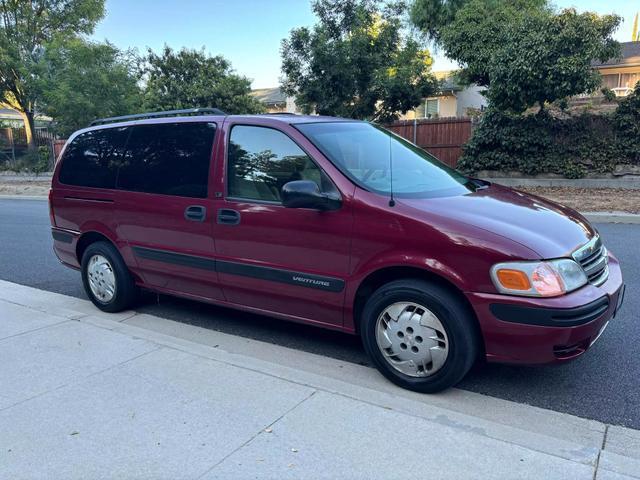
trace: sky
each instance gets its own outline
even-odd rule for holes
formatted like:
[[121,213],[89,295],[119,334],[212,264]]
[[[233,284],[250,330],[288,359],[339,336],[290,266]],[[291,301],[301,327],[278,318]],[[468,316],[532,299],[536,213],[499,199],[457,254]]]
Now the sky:
[[[108,40],[121,49],[136,48],[142,53],[148,48],[158,51],[166,44],[175,49],[183,47],[199,49],[203,48],[212,55],[220,54],[230,60],[235,71],[253,80],[252,88],[265,88],[278,86],[280,74],[280,43],[294,27],[314,25],[315,20],[308,0],[106,0],[106,17],[97,26],[93,36],[96,41]],[[640,9],[640,0],[554,0],[558,8],[574,7],[581,11],[594,11],[600,13],[616,13],[624,18],[624,22],[616,34],[616,39],[623,41],[631,40],[633,17]],[[435,59],[434,70],[447,70],[457,66],[438,52],[433,52]]]

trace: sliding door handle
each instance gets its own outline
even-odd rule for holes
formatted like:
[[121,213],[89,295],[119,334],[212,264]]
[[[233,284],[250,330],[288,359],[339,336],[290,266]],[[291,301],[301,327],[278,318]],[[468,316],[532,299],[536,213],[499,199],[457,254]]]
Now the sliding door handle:
[[197,205],[193,205],[189,206],[185,209],[184,215],[185,219],[190,221],[203,222],[206,217],[206,207]]
[[235,225],[240,224],[240,213],[234,210],[230,209],[218,209],[217,222],[218,224]]

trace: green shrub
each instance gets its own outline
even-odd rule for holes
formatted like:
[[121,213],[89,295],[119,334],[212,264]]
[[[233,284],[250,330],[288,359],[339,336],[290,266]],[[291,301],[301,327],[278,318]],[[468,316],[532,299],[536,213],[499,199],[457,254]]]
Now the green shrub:
[[618,134],[618,141],[621,149],[624,155],[630,158],[632,163],[640,164],[640,81],[635,86],[634,92],[620,102],[613,116],[613,122]]
[[465,147],[457,167],[468,172],[476,172],[480,170],[516,170],[528,175],[543,173],[557,173],[569,178],[580,178],[591,172],[604,173],[611,172],[617,163],[640,163],[640,96],[637,89],[635,94],[622,102],[614,114],[599,114],[584,112],[575,116],[558,118],[545,111],[531,115],[520,115],[501,112],[491,109],[483,117],[472,138]]
[[605,87],[601,89],[601,91],[605,100],[609,102],[613,102],[617,99],[615,92],[611,89],[607,87]]
[[14,161],[7,162],[5,168],[19,173],[23,172],[28,173],[34,173],[37,175],[49,171],[50,167],[50,149],[45,146],[41,146],[36,149],[28,151]]

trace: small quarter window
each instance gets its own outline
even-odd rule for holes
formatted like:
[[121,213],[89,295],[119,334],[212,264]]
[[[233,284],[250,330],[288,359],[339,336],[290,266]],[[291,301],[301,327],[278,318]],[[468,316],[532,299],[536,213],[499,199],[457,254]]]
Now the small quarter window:
[[122,161],[124,148],[128,134],[128,129],[124,127],[115,127],[88,131],[77,136],[66,148],[62,163],[59,179],[62,184],[89,187],[111,189],[115,188],[116,177],[118,168]]

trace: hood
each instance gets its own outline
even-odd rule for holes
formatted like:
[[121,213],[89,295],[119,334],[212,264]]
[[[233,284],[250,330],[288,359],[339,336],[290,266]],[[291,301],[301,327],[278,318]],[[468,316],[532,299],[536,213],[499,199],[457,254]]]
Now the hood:
[[482,229],[515,241],[534,251],[543,259],[565,257],[592,238],[596,233],[586,219],[573,210],[545,199],[493,184],[487,187],[465,195],[424,199],[401,199],[402,203],[414,209],[424,212],[425,216],[435,214]]

